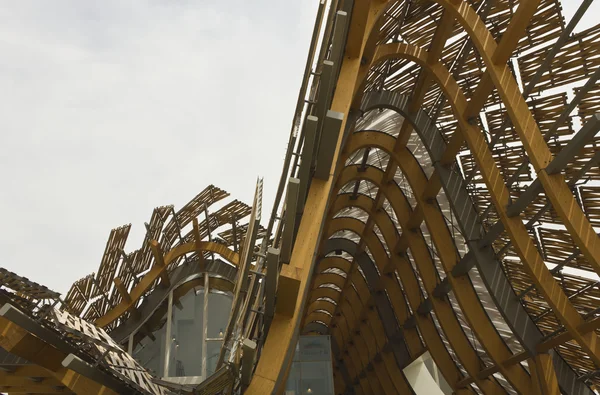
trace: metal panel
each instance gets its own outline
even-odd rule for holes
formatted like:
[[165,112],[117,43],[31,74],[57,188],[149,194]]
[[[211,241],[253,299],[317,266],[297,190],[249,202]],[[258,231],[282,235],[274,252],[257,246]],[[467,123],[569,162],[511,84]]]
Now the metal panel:
[[241,379],[242,385],[245,386],[249,385],[252,375],[253,369],[256,353],[257,344],[253,341],[249,339],[244,339],[242,343],[243,354],[242,358]]
[[335,67],[334,78],[333,80],[337,80],[337,78],[342,59],[342,55],[344,51],[349,20],[348,13],[344,11],[337,11],[336,16],[333,36],[330,55],[330,60],[334,63]]
[[294,243],[296,224],[296,217],[298,209],[298,204],[300,180],[296,178],[290,178],[288,182],[285,211],[285,219],[281,245],[281,261],[284,263],[289,263],[291,256],[293,241]]
[[316,144],[316,138],[318,122],[318,117],[308,115],[304,127],[305,138],[302,153],[300,167],[298,174],[298,178],[300,181],[298,199],[298,219],[297,224],[299,224],[299,220],[302,214],[310,179],[310,173],[315,144]]
[[279,272],[279,250],[274,248],[269,248],[267,252],[267,270],[265,282],[265,331],[267,331],[274,316],[275,310],[277,283]]
[[336,145],[339,138],[339,135],[344,116],[344,114],[329,110],[327,112],[321,132],[315,172],[314,177],[322,180],[326,180],[329,178],[331,170],[333,157]]
[[[314,114],[318,119],[317,136],[321,139],[324,121],[327,112],[330,108],[330,105],[333,94],[333,86],[332,75],[334,71],[334,63],[330,61],[326,60],[323,63],[319,80],[319,89],[316,101]],[[313,158],[313,167],[314,163],[316,158]]]

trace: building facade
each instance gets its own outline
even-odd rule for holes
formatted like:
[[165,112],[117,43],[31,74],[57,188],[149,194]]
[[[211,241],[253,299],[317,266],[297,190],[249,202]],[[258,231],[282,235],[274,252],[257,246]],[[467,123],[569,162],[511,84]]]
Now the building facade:
[[146,238],[138,250],[126,244],[130,225],[111,230],[98,271],[76,281],[65,296],[12,272],[0,271],[0,344],[2,352],[0,390],[8,393],[149,394],[189,393],[206,394],[436,394],[498,393],[593,395],[600,386],[600,192],[599,105],[600,25],[575,33],[575,27],[593,1],[583,0],[572,20],[566,21],[559,0],[439,0],[433,1],[321,0],[274,206],[267,216],[262,208],[262,180],[258,180],[252,205],[229,199],[227,192],[211,185],[178,210],[171,206],[157,207],[146,224]]

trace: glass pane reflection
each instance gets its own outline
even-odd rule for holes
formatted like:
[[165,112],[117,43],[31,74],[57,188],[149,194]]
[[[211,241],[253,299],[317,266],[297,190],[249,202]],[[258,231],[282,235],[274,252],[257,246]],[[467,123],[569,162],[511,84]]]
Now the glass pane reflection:
[[208,317],[209,315],[208,324],[208,338],[221,338],[227,326],[231,309],[232,301],[232,297],[228,294],[216,291],[209,293]]
[[144,337],[135,347],[133,351],[133,357],[143,366],[150,370],[151,373],[159,377],[162,376],[164,367],[165,343],[166,322],[167,318],[165,312],[158,325],[158,329],[152,332],[152,335]]
[[330,336],[301,336],[296,348],[286,387],[285,395],[299,395],[309,394],[334,395],[330,342]]
[[171,332],[173,337],[173,346],[171,350],[169,366],[169,377],[194,376],[200,376],[202,372],[202,344],[203,306],[204,292],[202,287],[195,287],[179,299],[182,308],[180,310],[177,306],[173,306],[172,328]]
[[[204,287],[198,286],[191,289],[172,306],[171,329],[171,338],[169,342],[166,341],[167,304],[166,300],[161,309],[164,313],[162,319],[155,324],[156,329],[151,336],[145,336],[134,346],[133,357],[158,377],[163,377],[166,354],[165,349],[170,345],[168,377],[202,376],[202,349],[204,294]],[[214,373],[222,344],[221,340],[228,321],[232,303],[232,295],[212,288],[208,296],[207,325],[207,338],[212,340],[207,341],[207,375]]]

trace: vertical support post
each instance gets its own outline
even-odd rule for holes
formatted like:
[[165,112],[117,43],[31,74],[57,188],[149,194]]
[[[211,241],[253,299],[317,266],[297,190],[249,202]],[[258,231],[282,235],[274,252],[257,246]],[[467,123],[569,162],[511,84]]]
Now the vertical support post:
[[251,380],[255,357],[257,344],[253,341],[249,339],[244,339],[242,345],[242,353],[243,351],[242,359],[241,378],[242,384],[244,388],[249,385]]
[[[210,219],[208,211],[208,208],[205,202],[204,204],[204,209],[206,221],[207,230],[208,238],[209,242],[212,242],[212,237],[210,223]],[[214,262],[214,252],[211,253],[213,262]]]
[[237,230],[236,219],[235,215],[236,214],[232,215],[232,238],[234,250],[234,252],[238,252],[237,234]]
[[277,281],[279,273],[278,267],[279,257],[279,250],[274,248],[269,248],[267,252],[267,269],[265,281],[265,311],[264,315],[265,325],[265,334],[268,333],[268,329],[275,313],[276,294],[277,286]]
[[340,10],[336,14],[335,23],[331,51],[329,59],[333,62],[335,66],[333,76],[333,81],[337,80],[342,61],[342,57],[344,50],[344,45],[346,44],[348,21],[348,13]]
[[[295,227],[298,227],[303,213],[311,176],[311,171],[312,159],[315,149],[318,120],[315,116],[308,115],[304,127],[305,138],[302,153],[299,172],[297,177],[300,181],[299,188],[297,208],[297,217]],[[295,229],[294,234],[298,233]]]
[[172,317],[173,295],[173,290],[171,290],[168,297],[168,302],[167,317],[165,339],[165,356],[163,370],[163,377],[169,377],[169,369],[170,355],[172,347]]
[[325,116],[330,107],[331,99],[333,91],[331,83],[334,66],[333,62],[326,60],[323,62],[321,74],[319,81],[319,90],[317,98],[316,107],[314,114],[318,119],[317,131],[315,149],[312,159],[312,167],[314,167],[317,160],[317,153],[319,149],[319,146],[324,127]]
[[332,169],[332,163],[337,141],[338,141],[344,114],[334,111],[328,110],[325,118],[321,132],[314,177],[323,180],[328,180]]
[[128,344],[128,354],[133,357],[133,346],[134,336],[136,332],[136,330],[129,335]]
[[298,203],[300,180],[296,178],[290,178],[288,182],[285,211],[284,226],[281,245],[281,261],[284,263],[289,263],[291,255],[294,238],[294,235],[296,227],[296,217],[298,209]]
[[209,276],[206,271],[204,274],[204,292],[203,307],[202,330],[202,364],[201,368],[202,380],[206,380],[207,376],[207,344],[208,332],[207,328],[208,314],[208,305],[209,283]]

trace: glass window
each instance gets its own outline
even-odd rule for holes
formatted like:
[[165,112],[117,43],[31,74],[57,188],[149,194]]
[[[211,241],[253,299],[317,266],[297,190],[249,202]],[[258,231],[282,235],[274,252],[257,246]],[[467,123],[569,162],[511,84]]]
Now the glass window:
[[301,336],[296,347],[290,372],[286,386],[286,395],[299,395],[310,394],[333,395],[334,391],[333,384],[333,375],[331,357],[330,336]]
[[[163,317],[154,325],[157,329],[149,336],[144,336],[135,346],[133,353],[134,358],[158,377],[163,377],[166,348],[170,346],[168,377],[202,376],[202,362],[204,291],[203,286],[197,286],[191,289],[172,306],[171,327],[171,340],[166,342],[167,300],[162,307]],[[222,338],[227,325],[232,305],[232,295],[212,288],[208,296],[207,325],[207,338],[216,340],[207,341],[207,375],[214,373],[222,344]]]
[[158,321],[157,328],[150,336],[143,337],[136,345],[133,351],[133,356],[140,364],[146,368],[153,374],[159,377],[163,376],[165,348],[166,316],[166,302],[164,308],[165,312],[162,318]]
[[221,341],[208,341],[207,344],[207,352],[208,356],[207,361],[207,376],[209,376],[215,372],[218,359],[221,349],[223,342]]
[[208,319],[208,338],[222,338],[226,329],[231,311],[232,305],[232,297],[228,294],[217,292],[209,292]]
[[169,372],[169,377],[196,376],[200,376],[202,371],[202,358],[203,306],[204,292],[202,287],[195,287],[179,299],[182,309],[173,305],[172,314],[172,327],[171,331],[173,339],[173,346],[170,353]]

